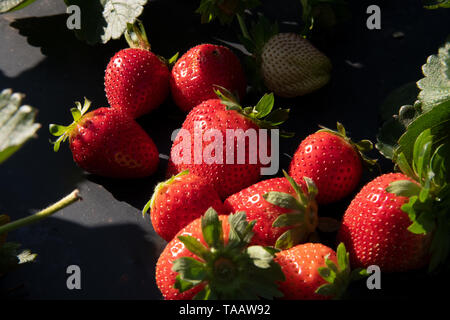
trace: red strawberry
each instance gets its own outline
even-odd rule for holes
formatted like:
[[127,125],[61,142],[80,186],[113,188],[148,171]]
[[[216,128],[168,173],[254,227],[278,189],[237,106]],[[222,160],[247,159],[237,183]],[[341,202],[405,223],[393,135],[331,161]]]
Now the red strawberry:
[[169,91],[169,80],[170,72],[165,62],[151,51],[143,30],[139,32],[135,28],[134,32],[139,35],[140,42],[137,44],[127,37],[128,42],[132,48],[123,49],[116,53],[111,59],[106,69],[104,82],[106,95],[109,103],[112,107],[126,112],[135,118],[147,113],[158,107],[167,98]]
[[150,213],[152,224],[156,232],[166,241],[170,241],[176,234],[180,230],[192,221],[202,216],[207,209],[211,207],[221,214],[227,213],[219,196],[212,186],[200,177],[191,174],[187,171],[183,171],[177,175],[172,177],[166,181],[158,184],[151,199],[146,205],[143,210],[144,215],[150,209]]
[[70,126],[50,125],[50,132],[54,135],[59,137],[54,144],[54,150],[58,151],[60,143],[68,138],[73,157],[78,166],[91,173],[103,176],[121,178],[133,178],[149,176],[156,171],[159,160],[158,151],[153,141],[147,134],[130,116],[112,108],[102,108],[86,113],[90,105],[90,101],[85,100],[84,106],[77,102],[77,108],[71,109],[74,121]]
[[[278,117],[277,124],[282,123],[286,118],[288,110],[276,110],[273,117],[269,114],[273,106],[273,95],[265,95],[254,108],[243,108],[235,103],[228,100],[213,99],[205,101],[193,109],[187,116],[172,146],[169,167],[170,173],[188,170],[193,174],[202,177],[214,186],[222,199],[256,182],[259,178],[262,165],[258,155],[264,146],[260,145],[260,128],[275,128],[272,124],[264,120],[263,116],[273,120]],[[237,133],[235,137],[230,140],[234,147],[227,143],[231,133]],[[268,140],[267,150],[270,151],[270,137]],[[244,138],[246,133],[255,139]],[[239,154],[243,154],[243,158],[238,158]],[[202,139],[209,140],[201,143]]]
[[292,159],[289,168],[289,173],[298,183],[305,176],[311,178],[317,186],[318,190],[317,200],[318,204],[326,204],[338,201],[351,193],[356,187],[360,180],[363,166],[363,161],[373,165],[375,161],[365,157],[362,152],[372,149],[372,143],[366,139],[354,144],[346,135],[344,127],[338,122],[338,132],[324,128],[308,136],[301,142]]
[[316,190],[314,184],[310,179],[306,178],[306,183],[303,184],[304,192],[285,172],[286,178],[275,178],[262,181],[255,184],[227,198],[224,204],[229,212],[245,211],[248,219],[256,221],[252,243],[261,245],[274,246],[278,248],[287,248],[299,243],[305,242],[311,234],[313,234],[318,224],[317,205],[314,199]]
[[156,267],[156,283],[164,298],[168,300],[208,299],[212,300],[223,299],[256,299],[260,297],[268,299],[280,296],[276,283],[285,279],[278,265],[273,262],[274,249],[257,246],[248,247],[252,234],[253,223],[247,223],[244,211],[228,216],[218,216],[214,209],[209,209],[202,218],[196,219],[180,231],[174,239],[169,242],[159,257]]
[[171,73],[170,84],[172,96],[175,102],[183,111],[187,112],[204,101],[216,98],[214,91],[214,86],[220,86],[225,88],[242,99],[246,91],[246,83],[244,71],[237,56],[231,50],[224,46],[208,44],[203,44],[194,47],[184,54],[174,65]]
[[424,266],[428,260],[429,235],[415,234],[408,230],[411,221],[406,213],[400,208],[408,201],[407,197],[396,195],[385,190],[393,182],[401,180],[408,180],[418,185],[415,181],[401,173],[391,173],[382,175],[365,185],[352,201],[345,213],[338,236],[339,241],[343,242],[349,250],[352,265],[366,267],[370,265],[378,265],[382,271],[388,272],[412,270]]
[[287,250],[282,251],[276,254],[275,260],[281,267],[286,279],[279,284],[279,289],[284,293],[284,299],[293,300],[321,300],[333,298],[336,299],[342,297],[351,281],[356,280],[368,274],[365,270],[358,269],[351,271],[348,254],[343,243],[338,246],[337,253],[332,249],[320,243],[308,243],[295,246]]

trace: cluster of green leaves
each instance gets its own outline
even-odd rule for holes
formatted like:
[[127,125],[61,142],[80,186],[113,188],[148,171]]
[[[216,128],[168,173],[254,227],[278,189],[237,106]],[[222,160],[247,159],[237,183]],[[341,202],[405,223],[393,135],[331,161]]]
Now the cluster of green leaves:
[[[279,108],[274,110],[274,97],[273,93],[263,95],[256,105],[252,107],[242,107],[235,95],[234,95],[225,88],[218,86],[214,86],[218,89],[213,89],[221,101],[227,108],[227,110],[234,110],[256,123],[260,128],[271,129],[276,129],[288,119],[290,109]],[[280,130],[280,136],[286,138],[293,137],[293,133]]]
[[[387,190],[400,196],[408,197],[409,201],[402,206],[402,210],[407,213],[412,223],[407,229],[411,232],[417,234],[431,235],[434,233],[431,245],[432,258],[429,266],[429,270],[434,270],[447,258],[450,247],[450,172],[449,168],[450,162],[450,145],[449,141],[450,129],[442,139],[432,134],[432,129],[428,128],[419,134],[414,144],[412,156],[412,166],[409,165],[406,154],[402,151],[397,158],[397,165],[404,174],[414,179],[417,183],[407,180],[401,180],[391,183]],[[449,128],[450,122],[447,122],[447,129]]]
[[327,282],[316,289],[316,293],[326,296],[330,296],[334,299],[340,299],[344,297],[347,289],[351,282],[359,280],[368,276],[367,270],[362,268],[351,269],[349,255],[343,243],[340,243],[337,248],[336,252],[337,260],[337,264],[328,257],[325,257],[325,262],[326,266],[318,268],[319,275]]
[[[383,155],[392,160],[403,173],[418,183],[405,180],[394,182],[387,190],[398,195],[409,197],[409,202],[402,206],[402,210],[406,212],[411,220],[410,231],[417,234],[428,234],[433,237],[431,248],[432,258],[429,266],[430,270],[434,270],[447,259],[450,248],[450,200],[449,173],[448,168],[450,164],[450,42],[440,48],[437,55],[430,56],[422,69],[425,77],[417,82],[418,93],[416,101],[412,104],[402,106],[397,114],[383,125],[378,136],[378,142],[376,146]],[[403,92],[405,88],[412,93],[411,86],[408,85],[396,93]]]
[[77,124],[83,117],[89,109],[92,102],[85,98],[83,106],[79,101],[75,102],[76,107],[70,109],[74,122],[68,126],[64,126],[55,124],[49,124],[49,130],[52,135],[58,137],[57,141],[52,142],[54,146],[54,150],[55,152],[59,151],[60,144],[65,142],[69,137],[70,133],[77,125]]
[[279,249],[288,249],[299,243],[306,243],[314,233],[318,223],[318,218],[317,213],[318,207],[315,198],[318,192],[317,188],[312,179],[304,176],[304,179],[307,191],[305,193],[300,186],[283,170],[284,175],[296,193],[296,197],[288,193],[272,191],[264,194],[263,197],[267,202],[279,207],[290,210],[289,212],[278,216],[273,222],[272,227],[277,228],[291,227],[281,235],[275,243],[275,247]]
[[[386,121],[381,128],[378,135],[376,147],[385,157],[391,159],[395,162],[397,157],[400,152],[404,152],[409,163],[411,165],[413,147],[416,139],[421,132],[428,128],[434,127],[434,131],[439,130],[438,136],[446,130],[445,121],[448,116],[448,106],[450,99],[450,42],[448,42],[440,48],[437,55],[433,55],[428,58],[426,63],[422,68],[425,77],[418,81],[416,85],[419,91],[417,96],[417,89],[414,89],[410,83],[400,88],[388,97],[389,102],[386,104],[406,103],[399,108],[398,113]],[[383,106],[384,110],[389,110],[389,107]],[[441,121],[444,124],[438,126]]]
[[191,257],[181,257],[174,261],[172,270],[178,273],[176,280],[175,287],[181,292],[188,290],[204,282],[204,288],[193,298],[199,300],[215,300],[224,299],[253,300],[261,298],[270,299],[283,296],[277,287],[277,281],[284,281],[284,275],[279,265],[274,260],[275,254],[278,250],[270,247],[254,246],[249,246],[253,233],[255,221],[247,222],[245,212],[240,212],[227,216],[230,229],[227,243],[224,239],[222,224],[216,211],[210,207],[201,219],[202,236],[207,245],[203,245],[198,239],[192,236],[178,236],[179,240],[183,242],[187,249],[196,255],[200,259],[195,259]]

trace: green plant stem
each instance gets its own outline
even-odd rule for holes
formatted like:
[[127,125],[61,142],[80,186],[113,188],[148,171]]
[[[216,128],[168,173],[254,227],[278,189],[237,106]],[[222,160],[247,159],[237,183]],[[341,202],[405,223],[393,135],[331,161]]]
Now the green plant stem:
[[239,23],[240,28],[242,33],[245,38],[251,40],[251,38],[246,25],[244,19],[241,15],[242,14],[236,14],[237,19]]
[[8,223],[4,225],[0,226],[0,235],[17,229],[24,226],[34,223],[46,218],[56,212],[66,207],[74,202],[80,198],[79,194],[79,190],[76,189],[68,195],[62,199],[50,206],[37,213],[27,217]]

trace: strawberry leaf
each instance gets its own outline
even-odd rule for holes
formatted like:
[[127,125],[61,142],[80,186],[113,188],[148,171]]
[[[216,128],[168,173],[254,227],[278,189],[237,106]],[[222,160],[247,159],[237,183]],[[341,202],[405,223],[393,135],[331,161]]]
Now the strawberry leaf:
[[448,42],[442,47],[438,49],[438,54],[429,56],[425,65],[423,65],[422,70],[425,77],[417,82],[417,85],[421,90],[418,96],[419,101],[421,102],[423,111],[429,111],[435,106],[443,102],[450,100],[450,42]]
[[134,24],[137,18],[142,14],[144,6],[148,0],[64,0],[67,6],[76,5],[80,7],[82,13],[81,18],[81,29],[75,29],[75,33],[78,38],[87,42],[90,44],[105,43],[112,39],[119,39],[125,32],[127,28],[127,24]]
[[7,89],[0,92],[0,164],[10,157],[14,153],[27,141],[34,136],[37,131],[41,126],[40,124],[34,122],[37,112],[37,110],[27,105],[21,105],[24,95],[17,93],[13,93],[11,89]]
[[3,13],[19,10],[29,5],[35,1],[36,0],[0,0],[0,14]]

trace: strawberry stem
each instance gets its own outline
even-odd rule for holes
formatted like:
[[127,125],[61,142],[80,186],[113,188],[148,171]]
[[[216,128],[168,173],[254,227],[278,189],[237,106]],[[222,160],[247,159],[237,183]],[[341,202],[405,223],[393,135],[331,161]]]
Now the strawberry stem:
[[52,205],[41,211],[33,215],[11,222],[4,225],[0,226],[0,234],[4,234],[4,233],[12,231],[24,226],[34,223],[46,218],[56,212],[66,207],[74,202],[79,199],[81,199],[79,195],[79,190],[76,189],[68,195],[62,199]]
[[147,37],[145,29],[141,21],[137,20],[136,20],[135,24],[133,24],[127,23],[127,29],[124,35],[127,42],[131,49],[132,48],[137,48],[146,50],[150,51],[151,47]]

